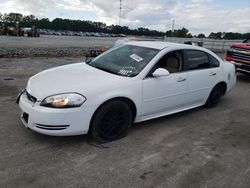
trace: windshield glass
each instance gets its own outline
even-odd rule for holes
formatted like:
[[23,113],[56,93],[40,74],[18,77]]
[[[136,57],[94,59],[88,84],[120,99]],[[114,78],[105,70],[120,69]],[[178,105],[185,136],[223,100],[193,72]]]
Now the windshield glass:
[[88,64],[99,69],[115,74],[128,77],[132,77],[138,75],[141,71],[150,61],[159,51],[160,50],[130,45],[126,45],[119,47],[112,50],[107,53],[106,53],[95,59],[91,62]]

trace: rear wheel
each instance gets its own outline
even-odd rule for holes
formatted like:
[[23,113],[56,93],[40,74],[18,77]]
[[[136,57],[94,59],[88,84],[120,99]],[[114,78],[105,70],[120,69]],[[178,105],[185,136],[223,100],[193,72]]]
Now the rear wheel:
[[99,142],[107,142],[119,139],[125,136],[127,133],[132,124],[132,113],[130,108],[129,105],[122,101],[116,100],[115,101],[111,101],[105,104],[98,109],[93,118],[91,126],[92,130],[92,135],[95,140]]
[[223,88],[219,85],[218,85],[214,87],[209,96],[206,102],[206,106],[208,107],[212,107],[216,106],[219,102],[221,98],[223,95]]

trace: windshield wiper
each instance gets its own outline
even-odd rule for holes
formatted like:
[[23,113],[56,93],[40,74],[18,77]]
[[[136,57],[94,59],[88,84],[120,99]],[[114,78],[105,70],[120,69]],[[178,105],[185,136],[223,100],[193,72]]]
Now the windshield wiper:
[[133,77],[137,75],[138,75],[138,73],[126,74],[128,75],[118,73],[116,74],[124,77]]
[[96,66],[90,65],[100,70],[113,74],[118,75],[117,73],[108,69],[103,67]]

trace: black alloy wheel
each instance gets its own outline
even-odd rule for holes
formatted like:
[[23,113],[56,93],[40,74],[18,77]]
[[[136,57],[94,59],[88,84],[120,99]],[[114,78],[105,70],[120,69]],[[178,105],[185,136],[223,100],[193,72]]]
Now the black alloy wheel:
[[206,106],[209,107],[213,107],[217,105],[220,101],[221,98],[223,94],[222,92],[222,88],[218,85],[214,87],[210,94],[206,103]]
[[94,139],[99,142],[104,143],[102,142],[107,142],[119,139],[125,136],[127,133],[132,124],[132,113],[130,108],[129,105],[122,101],[118,100],[114,100],[107,103],[100,107],[95,114],[93,118],[91,126],[92,128],[92,134]]

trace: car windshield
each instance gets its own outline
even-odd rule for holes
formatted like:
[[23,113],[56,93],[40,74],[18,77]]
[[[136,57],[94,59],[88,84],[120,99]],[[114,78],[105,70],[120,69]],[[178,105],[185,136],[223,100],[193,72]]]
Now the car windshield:
[[110,73],[127,77],[132,77],[138,75],[142,70],[151,60],[159,51],[160,50],[130,45],[124,45],[122,46],[114,49],[98,57],[92,61],[88,63],[89,65]]

